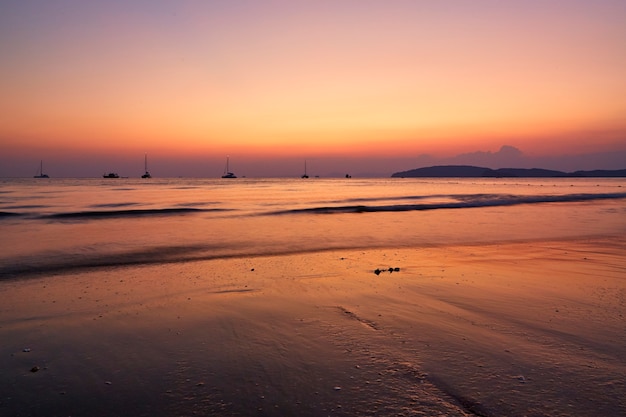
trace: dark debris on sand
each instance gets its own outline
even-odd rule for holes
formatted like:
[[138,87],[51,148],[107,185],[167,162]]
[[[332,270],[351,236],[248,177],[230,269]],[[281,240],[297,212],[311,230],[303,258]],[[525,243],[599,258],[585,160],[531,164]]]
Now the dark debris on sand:
[[375,275],[379,275],[383,272],[387,271],[390,273],[397,272],[401,271],[399,267],[390,267],[386,269],[380,269],[378,268],[374,270]]

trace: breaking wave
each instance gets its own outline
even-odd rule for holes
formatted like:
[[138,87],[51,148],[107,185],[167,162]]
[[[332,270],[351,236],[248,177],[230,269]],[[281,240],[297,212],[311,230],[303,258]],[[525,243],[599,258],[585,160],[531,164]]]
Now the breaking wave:
[[353,249],[358,246],[351,244],[335,244],[308,248],[288,247],[270,244],[262,246],[254,245],[246,245],[242,246],[238,243],[230,243],[213,244],[165,245],[132,250],[125,250],[111,251],[91,254],[85,253],[79,248],[70,251],[55,253],[37,253],[26,256],[17,256],[0,261],[0,282],[17,278],[21,279],[60,274],[75,273],[97,269],[122,268],[127,267],[169,264],[234,258],[283,255],[342,249]]
[[223,209],[210,209],[188,208],[165,208],[161,209],[139,209],[117,210],[95,211],[66,212],[62,213],[56,213],[38,217],[43,219],[60,220],[109,218],[131,217],[140,216],[161,216],[176,215],[214,211],[226,211]]
[[[557,195],[535,195],[531,196],[488,194],[458,195],[447,196],[451,201],[431,203],[409,204],[365,205],[325,206],[274,211],[270,213],[275,215],[307,213],[322,214],[351,213],[416,211],[428,210],[472,208],[507,206],[526,204],[555,203],[580,202],[588,201],[626,198],[626,193],[606,193],[604,194],[579,194]],[[423,197],[406,197],[417,199]]]

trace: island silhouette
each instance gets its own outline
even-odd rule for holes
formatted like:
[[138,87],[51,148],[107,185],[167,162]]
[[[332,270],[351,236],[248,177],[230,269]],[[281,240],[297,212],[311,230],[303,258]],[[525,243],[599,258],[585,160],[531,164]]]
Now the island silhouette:
[[525,178],[594,177],[626,177],[626,169],[616,170],[598,170],[567,172],[537,168],[528,169],[522,168],[506,168],[494,169],[483,167],[467,165],[442,165],[440,166],[431,166],[393,173],[390,177],[401,178],[431,177],[438,178],[510,178],[518,177]]

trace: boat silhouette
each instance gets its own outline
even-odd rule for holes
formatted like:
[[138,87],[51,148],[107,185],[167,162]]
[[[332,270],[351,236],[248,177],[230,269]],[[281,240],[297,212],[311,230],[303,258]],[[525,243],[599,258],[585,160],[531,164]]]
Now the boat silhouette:
[[229,157],[227,157],[226,163],[226,167],[224,173],[221,178],[237,178],[237,176],[232,172],[230,172],[229,167]]
[[151,174],[149,173],[147,165],[147,153],[145,154],[144,167],[145,173],[140,177],[142,178],[151,178]]
[[309,178],[308,174],[307,173],[307,168],[306,159],[304,162],[304,174],[300,177],[304,179]]
[[49,178],[49,175],[43,173],[43,162],[42,160],[40,161],[40,165],[39,172],[33,177],[36,178]]

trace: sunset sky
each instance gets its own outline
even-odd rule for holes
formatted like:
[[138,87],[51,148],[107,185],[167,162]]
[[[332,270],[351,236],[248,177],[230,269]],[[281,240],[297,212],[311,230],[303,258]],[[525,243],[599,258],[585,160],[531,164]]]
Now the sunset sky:
[[456,155],[476,153],[496,157],[504,144],[520,150],[528,164],[542,161],[556,169],[625,168],[626,148],[626,0],[467,1],[388,0],[244,1],[139,0],[131,1],[8,0],[0,2],[0,177],[33,176],[42,159],[50,176],[98,176],[107,170],[130,176],[141,176],[145,152],[154,176],[220,176],[228,154],[235,173],[250,176],[298,176],[305,160],[318,175],[355,174],[387,175],[431,162],[452,161]]

